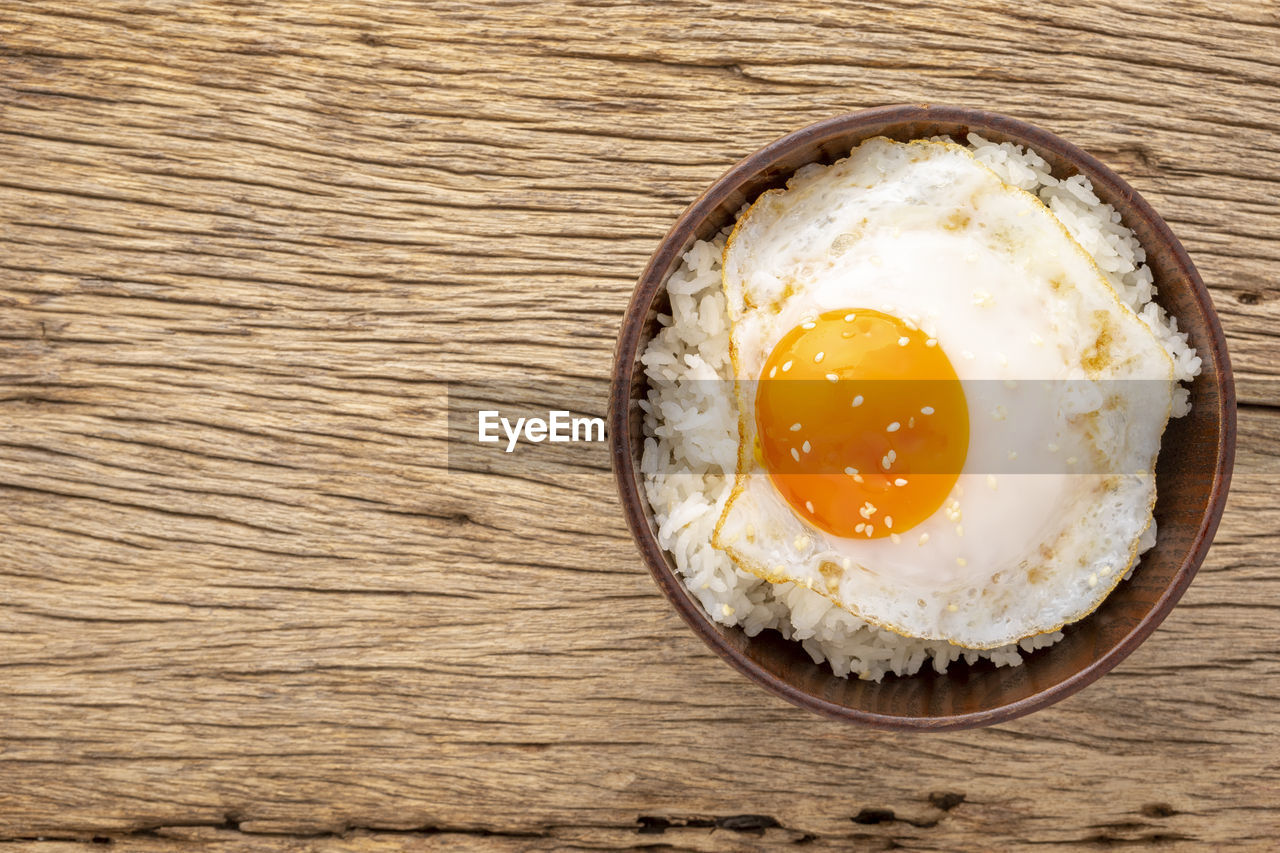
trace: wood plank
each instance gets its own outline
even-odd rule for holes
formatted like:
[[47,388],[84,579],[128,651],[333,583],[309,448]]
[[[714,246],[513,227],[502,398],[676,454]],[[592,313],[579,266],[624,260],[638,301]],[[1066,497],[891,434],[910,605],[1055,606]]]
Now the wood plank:
[[[0,847],[81,851],[98,835],[140,850],[624,849],[633,846],[752,850],[800,842],[819,848],[993,849],[1035,845],[1067,850],[1120,844],[1267,849],[1279,828],[1277,597],[1280,279],[1277,10],[1244,2],[1084,3],[1050,8],[989,2],[767,4],[229,3],[153,5],[0,2],[0,708]],[[993,729],[922,737],[863,731],[814,718],[754,688],[710,655],[657,595],[623,527],[608,472],[592,470],[525,479],[447,470],[444,383],[478,378],[602,382],[633,280],[676,214],[731,163],[783,132],[850,109],[900,101],[973,104],[1003,111],[1054,129],[1111,163],[1168,218],[1212,288],[1241,380],[1241,449],[1230,507],[1203,572],[1163,628],[1111,676],[1050,710]]]

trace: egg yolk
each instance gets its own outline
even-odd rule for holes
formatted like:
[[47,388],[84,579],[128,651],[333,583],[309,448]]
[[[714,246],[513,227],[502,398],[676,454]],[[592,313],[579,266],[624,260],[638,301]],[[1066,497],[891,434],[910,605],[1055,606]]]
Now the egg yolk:
[[936,341],[910,323],[880,311],[854,308],[826,312],[790,330],[776,345],[766,361],[756,391],[757,454],[779,492],[800,517],[829,533],[843,537],[882,538],[906,531],[936,512],[948,497],[965,462],[969,439],[969,416],[963,391],[951,362]]

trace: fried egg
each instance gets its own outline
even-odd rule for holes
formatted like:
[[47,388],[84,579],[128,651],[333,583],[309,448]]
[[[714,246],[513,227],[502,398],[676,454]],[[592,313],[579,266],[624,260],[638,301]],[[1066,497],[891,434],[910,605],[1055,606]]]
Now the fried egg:
[[1039,199],[1002,181],[961,146],[935,141],[896,142],[877,137],[830,166],[806,166],[782,189],[765,192],[739,220],[725,248],[723,273],[739,412],[739,450],[734,487],[716,526],[713,543],[745,569],[775,583],[792,582],[813,589],[860,618],[904,635],[987,649],[1056,629],[1093,611],[1132,565],[1155,503],[1154,465],[1175,389],[1172,361],[1150,329],[1120,300],[1089,257]]

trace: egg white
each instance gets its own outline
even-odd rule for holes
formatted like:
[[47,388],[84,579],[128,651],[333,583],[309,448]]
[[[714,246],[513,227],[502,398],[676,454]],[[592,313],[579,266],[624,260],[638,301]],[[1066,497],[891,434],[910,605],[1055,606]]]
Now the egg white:
[[[742,216],[726,248],[723,274],[740,411],[740,447],[734,487],[712,541],[746,569],[772,581],[804,584],[868,621],[909,636],[946,640],[972,648],[990,648],[1058,628],[1091,612],[1128,570],[1151,518],[1155,497],[1154,464],[1174,393],[1172,362],[1149,328],[1121,302],[1085,252],[1037,198],[1007,185],[959,145],[872,139],[832,166],[806,166],[781,190],[768,191]],[[753,385],[773,347],[792,327],[827,310],[870,307],[909,320],[938,341],[965,387],[970,409],[970,453],[949,502],[922,523],[892,539],[842,538],[817,529],[794,514],[756,459]],[[1050,409],[1033,392],[1035,382],[1147,380],[1097,386],[1094,400],[1062,399]],[[1025,401],[1017,390],[1000,391],[1003,413],[983,408],[1008,381],[1028,388]],[[994,466],[1016,447],[1021,460],[1016,474]]]

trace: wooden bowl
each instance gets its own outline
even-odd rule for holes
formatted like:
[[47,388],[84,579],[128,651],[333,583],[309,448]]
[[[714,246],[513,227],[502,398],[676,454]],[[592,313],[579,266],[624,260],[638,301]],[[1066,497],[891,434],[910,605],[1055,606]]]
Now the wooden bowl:
[[[765,688],[802,707],[827,716],[890,729],[943,730],[991,725],[1040,709],[1088,685],[1120,662],[1151,634],[1186,590],[1207,552],[1223,511],[1233,464],[1236,437],[1234,385],[1222,329],[1205,286],[1178,239],[1142,197],[1100,161],[1048,131],[1002,115],[963,108],[902,105],[857,112],[814,124],[769,144],[731,168],[685,211],[658,247],[638,283],[621,327],[612,375],[610,419],[612,463],[628,523],[654,580],[694,632],[736,669]],[[648,390],[639,357],[656,329],[656,315],[669,309],[664,285],[694,241],[711,237],[732,220],[738,208],[769,188],[781,186],[796,169],[811,162],[832,163],[868,137],[881,136],[902,140],[946,134],[961,140],[970,130],[992,140],[1030,146],[1051,164],[1056,177],[1086,174],[1100,198],[1114,206],[1143,243],[1163,305],[1176,317],[1203,361],[1202,374],[1192,383],[1190,415],[1170,422],[1164,437],[1157,470],[1157,542],[1130,580],[1122,583],[1093,614],[1066,629],[1063,641],[1027,656],[1022,666],[998,668],[985,661],[971,667],[956,663],[942,676],[929,670],[909,677],[887,676],[880,684],[835,676],[826,665],[815,665],[798,644],[768,630],[753,638],[709,619],[675,573],[671,559],[659,545],[639,472],[642,415],[636,403]]]

